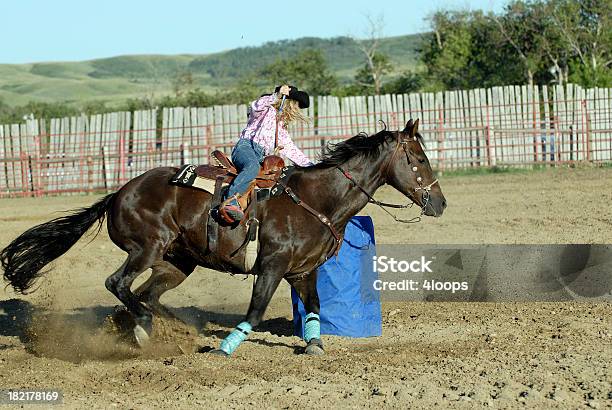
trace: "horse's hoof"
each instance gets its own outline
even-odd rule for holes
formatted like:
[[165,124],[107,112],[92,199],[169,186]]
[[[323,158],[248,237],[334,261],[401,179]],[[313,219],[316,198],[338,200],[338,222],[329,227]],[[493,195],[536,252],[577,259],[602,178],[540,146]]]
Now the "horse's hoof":
[[133,330],[137,345],[141,348],[143,348],[149,344],[150,338],[149,334],[147,332],[142,326],[138,325],[136,325]]
[[120,334],[124,335],[128,334],[132,331],[136,324],[136,323],[131,313],[128,312],[126,308],[115,308],[115,310],[110,316],[115,328]]
[[211,350],[207,353],[217,356],[226,357],[230,357],[230,355],[224,351],[220,349],[214,349],[212,350]]
[[320,339],[311,339],[306,347],[304,352],[308,355],[322,355],[325,353],[323,347],[323,345]]
[[315,356],[324,355],[325,352],[324,351],[320,346],[314,345],[308,345],[305,349],[305,354]]

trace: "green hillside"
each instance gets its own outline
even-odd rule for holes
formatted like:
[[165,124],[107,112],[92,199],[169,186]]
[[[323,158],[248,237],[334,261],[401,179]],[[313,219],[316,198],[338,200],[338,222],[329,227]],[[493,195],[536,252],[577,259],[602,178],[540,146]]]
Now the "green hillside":
[[[240,78],[251,75],[276,59],[290,57],[308,48],[322,49],[331,68],[342,81],[348,81],[363,63],[363,57],[354,41],[344,36],[330,39],[308,38],[270,42],[258,47],[247,47],[206,55],[130,55],[79,62],[56,62],[15,65],[0,64],[0,100],[11,106],[22,105],[29,101],[56,102],[60,101],[79,102],[98,100],[110,102],[136,97],[157,97],[171,93],[173,80],[179,73],[190,72],[197,86],[205,90],[213,91],[233,84]],[[412,35],[381,39],[380,50],[389,55],[396,66],[396,74],[418,65],[417,51],[420,35]]]

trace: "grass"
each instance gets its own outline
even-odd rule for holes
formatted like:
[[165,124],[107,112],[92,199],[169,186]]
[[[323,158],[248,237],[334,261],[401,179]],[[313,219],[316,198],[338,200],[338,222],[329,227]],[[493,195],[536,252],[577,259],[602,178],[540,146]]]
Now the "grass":
[[472,176],[494,174],[510,174],[529,173],[535,171],[543,171],[551,168],[551,166],[537,164],[535,165],[528,165],[523,167],[509,166],[478,167],[449,170],[439,171],[441,170],[436,170],[438,174],[442,175],[445,177],[455,177]]
[[[214,92],[235,83],[240,76],[254,73],[257,67],[252,64],[244,64],[246,56],[252,56],[255,62],[274,61],[284,49],[295,53],[306,48],[320,48],[328,57],[328,64],[342,82],[348,81],[363,64],[363,57],[355,45],[347,43],[347,39],[328,39],[308,38],[290,41],[271,43],[258,47],[241,48],[208,55],[130,55],[77,62],[46,62],[26,64],[0,64],[0,99],[9,106],[23,105],[29,101],[54,102],[82,102],[100,100],[112,103],[127,99],[154,95],[161,96],[172,92],[171,83],[177,74],[186,70],[192,71],[196,84],[205,90]],[[394,75],[418,66],[417,48],[420,36],[411,35],[385,38],[381,40],[381,51],[389,55],[395,67]],[[230,70],[231,75],[212,77],[209,70],[220,65],[239,69]]]
[[473,176],[495,174],[517,174],[544,171],[554,169],[564,169],[568,168],[577,169],[608,168],[612,168],[612,162],[593,163],[589,162],[574,162],[576,163],[564,164],[534,164],[521,167],[513,166],[476,167],[442,171],[436,169],[437,174],[442,175],[445,177],[454,177]]

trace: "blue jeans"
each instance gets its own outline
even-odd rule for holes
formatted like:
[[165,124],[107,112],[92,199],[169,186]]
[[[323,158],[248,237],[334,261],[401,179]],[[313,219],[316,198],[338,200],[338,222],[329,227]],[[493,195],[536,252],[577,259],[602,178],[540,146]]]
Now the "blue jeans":
[[227,197],[237,194],[243,194],[247,189],[250,183],[257,177],[260,167],[260,165],[264,158],[264,148],[258,144],[247,139],[241,138],[233,148],[231,158],[239,173],[230,186],[227,192]]

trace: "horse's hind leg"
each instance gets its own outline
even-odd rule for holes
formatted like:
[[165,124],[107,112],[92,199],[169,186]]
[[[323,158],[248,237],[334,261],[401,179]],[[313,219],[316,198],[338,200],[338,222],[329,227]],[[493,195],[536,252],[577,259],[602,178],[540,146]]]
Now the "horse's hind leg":
[[156,263],[153,267],[151,276],[141,285],[135,290],[135,294],[141,302],[146,304],[153,313],[159,316],[174,319],[176,319],[175,315],[159,301],[162,294],[180,285],[193,271],[196,265],[183,262],[179,264],[164,260]]
[[129,312],[133,315],[136,325],[134,329],[134,333],[137,343],[141,346],[146,345],[152,330],[152,314],[139,300],[130,289],[133,282],[139,275],[154,264],[160,253],[151,250],[138,249],[130,252],[127,260],[115,273],[108,277],[105,284],[108,290],[112,292],[127,308]]

